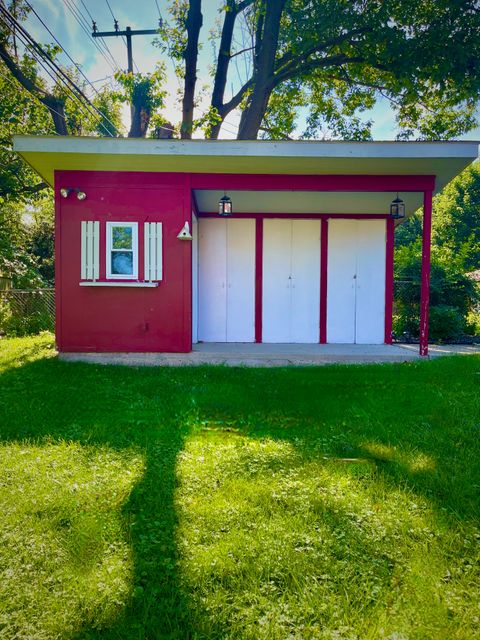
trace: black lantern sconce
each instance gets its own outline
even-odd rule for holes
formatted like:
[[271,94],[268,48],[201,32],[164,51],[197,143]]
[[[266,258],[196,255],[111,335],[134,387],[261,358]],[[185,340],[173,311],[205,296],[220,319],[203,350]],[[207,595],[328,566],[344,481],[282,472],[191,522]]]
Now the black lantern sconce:
[[390,209],[390,217],[396,220],[405,218],[405,204],[403,200],[399,198],[398,194],[397,192],[397,197],[391,202]]
[[81,201],[85,200],[87,196],[86,197],[86,193],[82,191],[78,188],[62,188],[61,187],[60,192],[61,197],[66,198],[68,197],[70,193],[75,192],[77,195],[77,199]]
[[226,217],[231,216],[233,212],[232,205],[232,201],[230,197],[225,194],[219,201],[219,211],[218,209],[219,216]]

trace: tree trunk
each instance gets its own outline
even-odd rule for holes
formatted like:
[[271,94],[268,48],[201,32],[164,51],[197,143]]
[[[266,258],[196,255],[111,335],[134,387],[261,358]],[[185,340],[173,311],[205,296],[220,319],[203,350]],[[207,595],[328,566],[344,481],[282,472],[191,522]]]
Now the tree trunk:
[[248,100],[247,106],[242,114],[237,139],[256,139],[266,110],[271,93],[274,87],[274,72],[280,25],[280,21],[286,0],[265,0],[265,13],[262,36],[258,50],[255,67],[255,75],[253,79],[253,90]]
[[198,47],[199,34],[203,21],[203,17],[201,11],[201,0],[190,0],[186,23],[187,37],[187,43],[184,56],[185,58],[185,72],[184,93],[182,105],[182,112],[181,139],[191,139],[193,126],[194,101],[197,76],[197,69]]
[[231,47],[234,27],[237,15],[237,9],[234,0],[230,0],[227,4],[221,38],[213,89],[212,94],[211,106],[216,110],[222,119],[211,128],[210,139],[217,139],[225,116],[222,109],[225,89],[227,80],[228,69],[231,56]]
[[132,118],[131,127],[127,137],[132,138],[145,138],[147,133],[151,115],[149,111],[145,107],[141,105],[132,104]]

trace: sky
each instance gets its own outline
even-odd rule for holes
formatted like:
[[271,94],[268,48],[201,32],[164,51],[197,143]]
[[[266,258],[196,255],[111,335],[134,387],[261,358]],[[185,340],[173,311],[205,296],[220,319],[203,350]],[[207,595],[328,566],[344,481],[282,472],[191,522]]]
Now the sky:
[[[64,65],[72,65],[66,53],[76,62],[93,85],[97,88],[113,82],[113,62],[108,63],[95,46],[99,42],[88,35],[91,30],[91,15],[96,22],[99,31],[113,31],[113,14],[118,21],[121,31],[128,25],[133,29],[154,29],[158,27],[159,11],[164,19],[168,19],[167,0],[64,0],[29,0],[36,12],[60,43],[65,52],[59,56]],[[142,73],[153,71],[157,62],[163,60],[167,66],[167,81],[168,95],[166,107],[163,113],[167,119],[174,123],[179,123],[181,109],[178,102],[181,87],[175,75],[172,64],[159,48],[154,46],[154,36],[134,36],[133,41],[133,62]],[[208,109],[208,88],[213,83],[208,69],[213,62],[212,46],[208,39],[209,32],[220,18],[219,9],[223,4],[222,0],[204,0],[202,4],[203,26],[201,34],[202,46],[199,54],[197,90],[200,94],[195,118]],[[397,132],[394,117],[386,100],[382,99],[371,112],[366,112],[365,117],[374,121],[372,132],[374,140],[394,140]],[[117,64],[121,69],[127,69],[127,52],[124,40],[118,37],[111,37],[104,40]],[[24,26],[39,43],[53,43],[53,38],[32,12]],[[232,113],[227,118],[220,137],[225,138],[236,138],[240,113]],[[244,71],[239,64],[235,69],[230,82],[229,88],[232,93],[244,77]],[[480,140],[480,127],[461,138],[468,140]],[[129,124],[129,108],[125,107],[122,117],[127,131]],[[93,89],[89,89],[89,95],[93,96]]]

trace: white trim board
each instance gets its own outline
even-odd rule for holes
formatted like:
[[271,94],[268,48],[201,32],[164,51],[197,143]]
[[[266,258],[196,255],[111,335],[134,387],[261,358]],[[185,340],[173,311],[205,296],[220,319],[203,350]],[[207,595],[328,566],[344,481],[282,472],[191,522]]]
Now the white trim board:
[[54,170],[99,171],[132,171],[132,167],[140,172],[221,173],[315,175],[330,174],[343,175],[437,175],[437,191],[478,157],[479,143],[467,141],[445,142],[342,142],[304,141],[170,140],[33,136],[14,136],[14,149],[53,187]]

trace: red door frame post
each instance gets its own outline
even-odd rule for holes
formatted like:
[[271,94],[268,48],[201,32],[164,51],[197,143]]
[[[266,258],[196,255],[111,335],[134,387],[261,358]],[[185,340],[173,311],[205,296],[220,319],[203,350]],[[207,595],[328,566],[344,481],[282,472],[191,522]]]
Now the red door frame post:
[[387,220],[386,229],[386,257],[385,292],[385,333],[384,340],[385,344],[392,344],[392,330],[393,310],[394,288],[394,219],[389,217]]
[[420,343],[419,354],[424,357],[428,355],[428,333],[429,311],[430,285],[431,247],[432,198],[432,191],[424,191],[423,219],[422,248],[421,290],[420,313]]
[[319,334],[320,344],[327,344],[327,289],[328,267],[328,218],[324,217],[321,220],[321,240],[320,263],[320,336]]
[[255,307],[255,343],[262,343],[263,335],[263,278],[263,217],[258,217],[255,221]]

